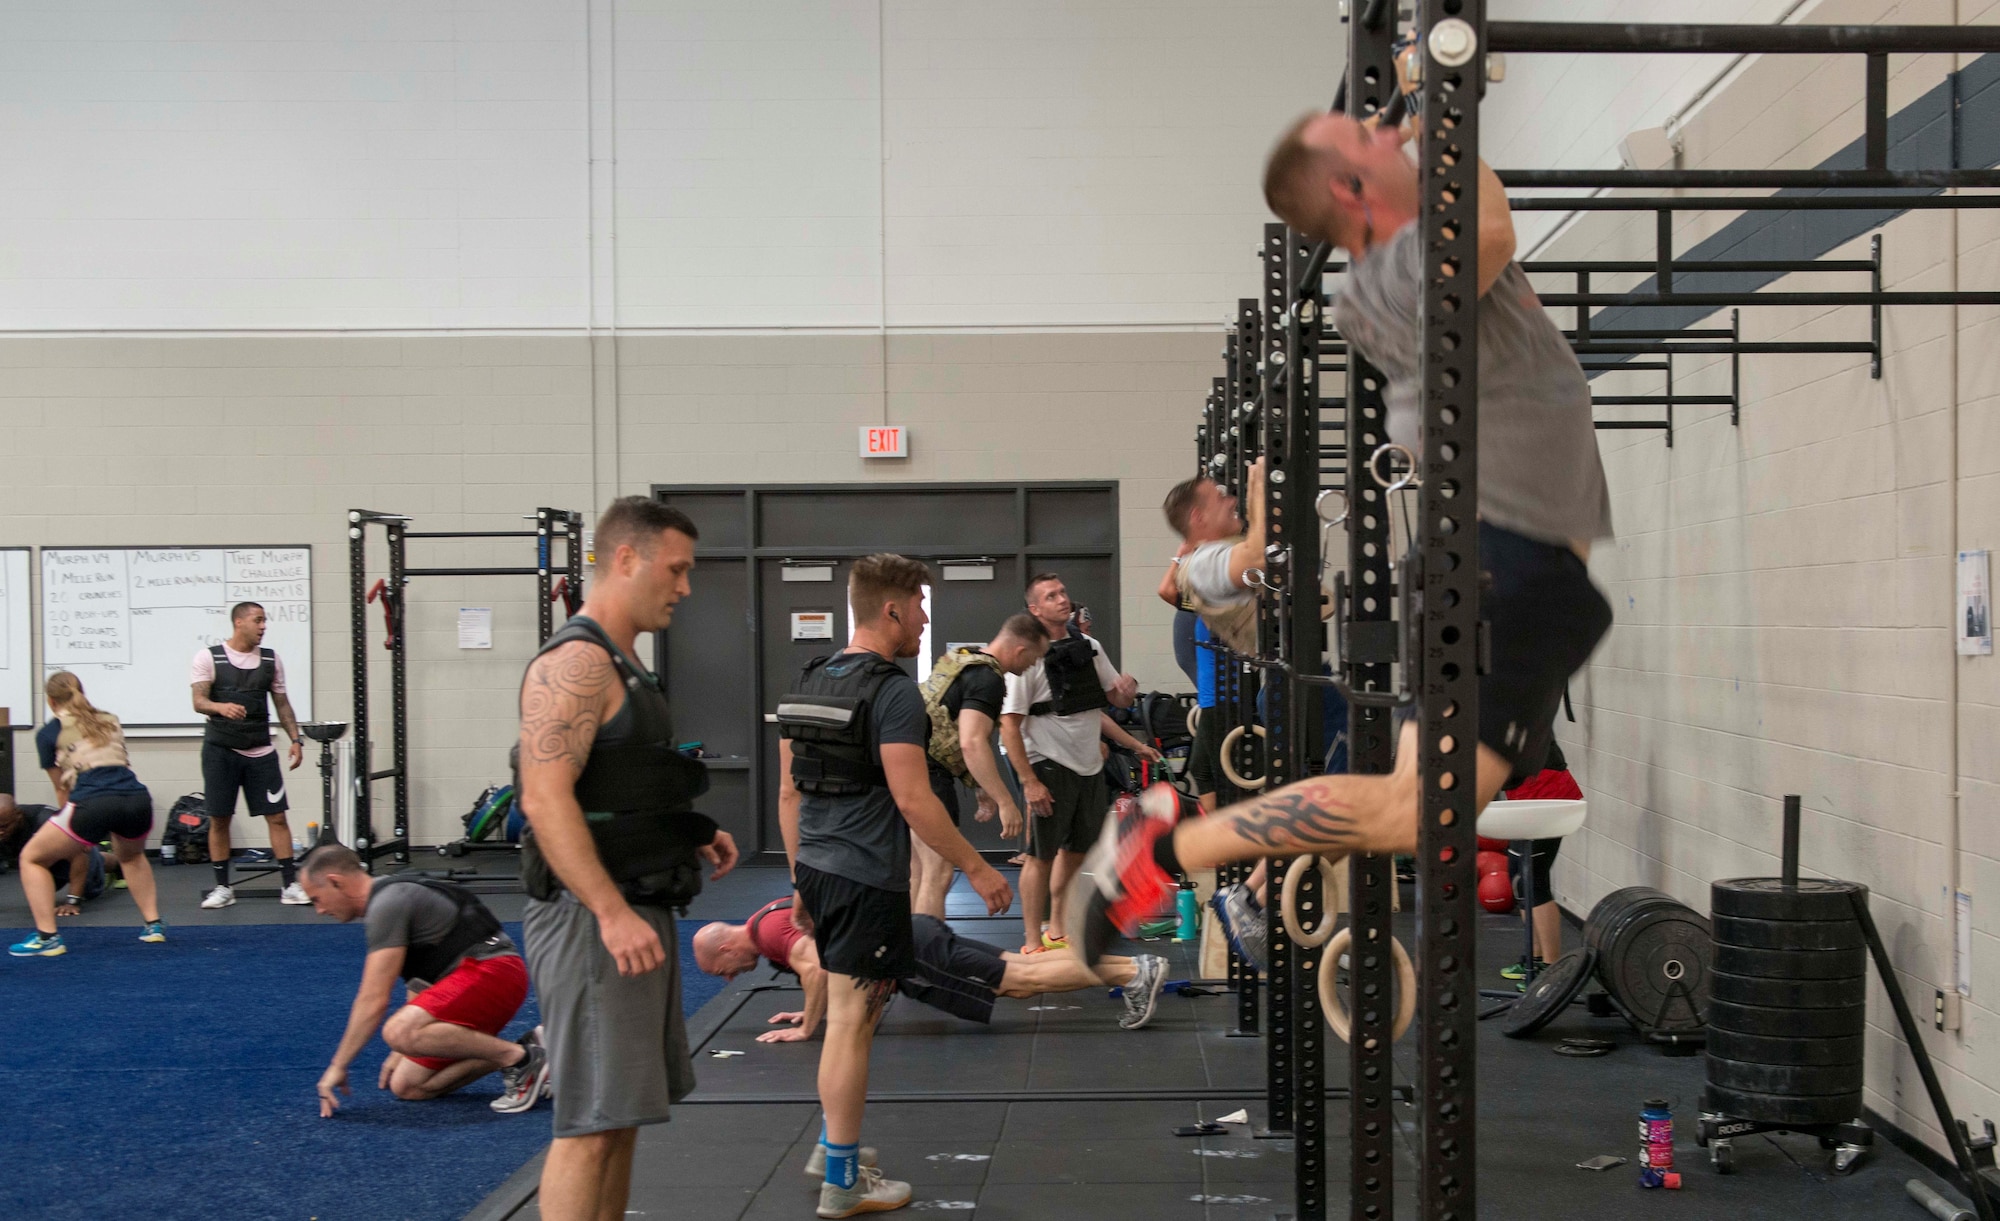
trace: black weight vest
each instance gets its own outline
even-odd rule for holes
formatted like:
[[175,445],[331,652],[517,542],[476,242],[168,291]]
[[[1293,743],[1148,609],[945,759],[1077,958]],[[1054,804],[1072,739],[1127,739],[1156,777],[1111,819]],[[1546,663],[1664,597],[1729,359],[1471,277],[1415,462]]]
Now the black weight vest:
[[401,974],[404,981],[421,980],[428,984],[436,984],[463,954],[481,945],[494,942],[503,935],[501,923],[476,895],[459,885],[437,879],[409,876],[394,876],[375,880],[376,890],[388,885],[418,884],[451,900],[457,908],[453,925],[441,939],[433,943],[408,945]]
[[[708,790],[707,768],[678,751],[669,704],[657,676],[626,655],[593,620],[580,615],[571,617],[538,652],[538,656],[572,641],[584,640],[606,651],[627,692],[619,712],[601,726],[573,788],[603,865],[631,901],[666,906],[682,906],[700,892],[700,861],[696,850],[712,842],[718,824],[692,809],[692,802]],[[532,828],[523,838],[523,879],[532,897],[549,898],[560,885],[532,846]],[[517,759],[514,782],[520,791]]]
[[793,690],[782,697],[776,715],[782,737],[791,742],[791,773],[795,786],[803,793],[831,796],[856,795],[888,785],[873,732],[873,709],[883,686],[906,673],[893,662],[871,652],[859,651],[822,656],[807,664]]
[[241,721],[215,715],[208,716],[204,732],[203,742],[238,750],[248,750],[271,745],[269,699],[276,675],[275,652],[269,648],[259,647],[260,666],[250,670],[240,669],[230,663],[224,645],[218,644],[209,648],[215,671],[208,698],[213,702],[240,704],[246,711]]
[[1089,639],[1079,636],[1066,636],[1051,645],[1042,663],[1052,698],[1030,705],[1029,716],[1070,716],[1106,708],[1110,702],[1096,673],[1094,649]]

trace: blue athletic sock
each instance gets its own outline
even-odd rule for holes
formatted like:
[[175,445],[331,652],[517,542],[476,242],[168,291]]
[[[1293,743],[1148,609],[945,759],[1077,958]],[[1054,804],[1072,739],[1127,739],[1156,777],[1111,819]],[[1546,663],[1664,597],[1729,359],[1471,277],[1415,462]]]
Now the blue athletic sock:
[[859,1143],[840,1145],[822,1140],[827,1151],[825,1181],[839,1188],[846,1189],[852,1188],[857,1180]]

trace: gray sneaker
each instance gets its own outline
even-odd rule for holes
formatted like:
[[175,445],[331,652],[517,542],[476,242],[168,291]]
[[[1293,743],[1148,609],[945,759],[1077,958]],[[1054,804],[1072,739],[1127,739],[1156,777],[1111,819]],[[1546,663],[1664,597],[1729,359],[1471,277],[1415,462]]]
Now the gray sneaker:
[[502,1069],[503,1083],[503,1094],[489,1103],[490,1109],[505,1114],[519,1113],[531,1109],[542,1097],[545,1085],[549,1082],[549,1061],[546,1051],[539,1043],[529,1044],[523,1042],[526,1054],[517,1064]]
[[1149,1023],[1154,1014],[1158,998],[1166,977],[1167,963],[1164,958],[1151,955],[1141,955],[1136,958],[1136,972],[1134,978],[1123,987],[1124,1012],[1117,1021],[1122,1030],[1136,1030]]
[[1256,904],[1247,886],[1238,883],[1216,891],[1210,901],[1229,943],[1238,956],[1260,971],[1266,969],[1268,958],[1267,915]]
[[870,1212],[889,1211],[904,1207],[910,1202],[912,1191],[908,1183],[885,1179],[877,1167],[860,1167],[854,1186],[844,1189],[823,1182],[817,1214],[820,1218],[833,1219],[850,1217]]
[[[824,1181],[826,1165],[826,1147],[816,1143],[806,1163],[804,1172],[807,1177],[815,1181]],[[862,1146],[858,1150],[858,1164],[865,1168],[875,1167],[877,1163],[877,1151],[874,1147]]]

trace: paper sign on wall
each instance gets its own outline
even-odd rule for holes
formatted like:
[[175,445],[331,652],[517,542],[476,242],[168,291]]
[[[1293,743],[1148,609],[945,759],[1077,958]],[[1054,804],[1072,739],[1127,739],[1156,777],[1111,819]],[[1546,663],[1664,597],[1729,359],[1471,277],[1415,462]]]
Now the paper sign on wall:
[[1985,550],[1960,551],[1957,556],[1958,600],[1956,620],[1957,653],[1961,655],[1990,655],[1993,651],[1989,552]]
[[488,607],[460,607],[458,611],[458,648],[463,649],[492,649],[492,609]]
[[792,641],[833,640],[833,613],[826,611],[812,612],[792,612],[790,616],[790,637]]

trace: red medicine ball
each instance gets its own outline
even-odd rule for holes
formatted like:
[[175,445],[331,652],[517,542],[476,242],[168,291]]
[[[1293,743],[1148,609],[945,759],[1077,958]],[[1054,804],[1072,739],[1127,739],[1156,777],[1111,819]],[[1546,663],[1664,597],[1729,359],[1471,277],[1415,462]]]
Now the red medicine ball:
[[1483,836],[1477,836],[1478,851],[1483,852],[1496,852],[1505,853],[1509,846],[1509,841]]
[[1478,896],[1481,904],[1487,911],[1499,914],[1507,914],[1515,909],[1515,901],[1511,882],[1504,870],[1497,873],[1489,873],[1482,876],[1478,888]]
[[1506,875],[1508,868],[1508,858],[1504,852],[1480,851],[1476,858],[1476,872],[1482,880],[1489,875],[1496,872]]

